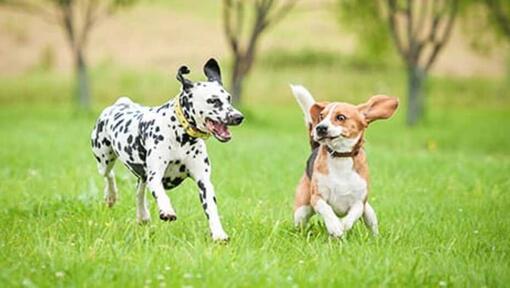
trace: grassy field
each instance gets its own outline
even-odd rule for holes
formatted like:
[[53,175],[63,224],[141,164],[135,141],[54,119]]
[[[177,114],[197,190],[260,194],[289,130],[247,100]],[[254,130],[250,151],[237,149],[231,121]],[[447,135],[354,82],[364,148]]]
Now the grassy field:
[[465,286],[484,287],[507,286],[510,280],[510,221],[507,214],[510,209],[510,102],[507,84],[500,80],[431,78],[429,90],[429,112],[424,123],[412,129],[404,126],[405,109],[401,109],[393,120],[373,124],[369,130],[367,147],[372,177],[371,201],[379,216],[381,236],[372,238],[360,223],[342,240],[329,239],[321,220],[316,217],[306,231],[296,231],[292,224],[292,205],[295,186],[303,170],[308,151],[301,113],[291,98],[286,83],[293,81],[307,84],[318,97],[359,102],[378,90],[403,96],[405,76],[392,70],[368,70],[340,64],[332,67],[317,65],[273,68],[262,59],[260,69],[248,81],[245,110],[247,120],[243,126],[234,129],[234,140],[225,145],[211,139],[208,144],[221,216],[231,240],[226,246],[212,243],[194,184],[190,180],[169,193],[180,220],[171,224],[158,221],[154,200],[150,200],[153,222],[147,226],[137,226],[135,219],[135,178],[120,164],[116,169],[121,199],[113,209],[108,209],[102,200],[103,180],[98,176],[89,145],[89,134],[100,107],[112,101],[117,95],[126,94],[146,104],[156,104],[176,94],[177,85],[168,75],[119,71],[107,66],[94,69],[96,109],[91,115],[75,114],[67,102],[68,78],[57,74],[33,72],[22,77],[0,79],[0,163],[0,286],[53,287],[100,287],[104,286],[155,287],[268,286],[272,287],[331,286]]
[[[0,250],[0,287],[431,287],[506,287],[510,281],[510,78],[504,76],[506,46],[495,46],[490,57],[475,57],[460,33],[456,33],[439,58],[427,83],[427,118],[415,128],[405,127],[405,76],[395,53],[378,60],[361,58],[352,35],[342,30],[334,13],[335,1],[304,1],[262,39],[256,65],[245,85],[242,110],[247,118],[243,126],[233,129],[234,139],[226,145],[209,139],[208,147],[222,222],[232,241],[225,245],[212,242],[194,183],[189,180],[169,193],[180,220],[171,224],[159,221],[155,202],[150,198],[153,222],[145,227],[135,224],[135,178],[120,163],[115,167],[121,197],[115,207],[109,210],[103,202],[103,179],[99,177],[89,145],[89,135],[98,112],[122,94],[146,105],[158,105],[177,94],[176,68],[182,64],[191,64],[192,80],[204,79],[197,65],[213,55],[220,59],[225,82],[229,83],[229,61],[221,24],[221,7],[214,1],[154,0],[119,13],[102,23],[92,36],[88,49],[95,109],[90,113],[77,113],[71,103],[72,77],[68,47],[59,28],[29,17],[0,9],[0,78]],[[315,216],[305,231],[294,230],[292,215],[294,190],[309,154],[302,115],[289,92],[288,83],[303,83],[317,98],[358,103],[379,92],[400,97],[402,106],[393,119],[371,125],[366,146],[371,170],[371,202],[379,217],[381,235],[374,239],[360,223],[342,240],[329,239],[322,220]],[[461,79],[459,75],[479,75]]]

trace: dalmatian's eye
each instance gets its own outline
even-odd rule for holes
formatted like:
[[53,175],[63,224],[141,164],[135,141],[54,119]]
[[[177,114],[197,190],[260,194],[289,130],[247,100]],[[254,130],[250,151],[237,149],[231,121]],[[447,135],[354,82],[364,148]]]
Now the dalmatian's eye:
[[344,121],[348,118],[344,115],[342,114],[340,114],[336,116],[336,119],[339,121]]
[[209,101],[210,104],[215,105],[220,105],[222,104],[220,99],[216,98],[212,99]]

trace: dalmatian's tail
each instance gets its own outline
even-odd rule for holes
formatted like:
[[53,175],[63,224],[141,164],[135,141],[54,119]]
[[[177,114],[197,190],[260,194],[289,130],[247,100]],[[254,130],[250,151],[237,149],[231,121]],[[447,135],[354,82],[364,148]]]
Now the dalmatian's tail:
[[306,127],[308,128],[310,145],[311,145],[312,149],[316,147],[319,143],[314,142],[311,136],[312,122],[310,113],[310,109],[316,101],[314,99],[310,92],[306,88],[301,85],[295,85],[291,84],[290,87],[296,99],[304,114]]
[[133,104],[132,100],[127,97],[123,96],[119,98],[115,103],[115,105],[120,104],[129,104],[127,105]]

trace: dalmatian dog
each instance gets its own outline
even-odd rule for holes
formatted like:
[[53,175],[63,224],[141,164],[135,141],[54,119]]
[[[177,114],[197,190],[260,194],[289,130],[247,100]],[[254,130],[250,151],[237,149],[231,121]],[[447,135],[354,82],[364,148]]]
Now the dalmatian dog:
[[182,85],[180,95],[158,107],[145,107],[133,102],[126,97],[122,97],[114,104],[104,109],[97,121],[91,135],[92,150],[97,162],[99,172],[105,179],[105,200],[109,207],[113,206],[117,197],[117,190],[113,168],[117,158],[138,178],[137,191],[137,219],[139,223],[145,223],[151,220],[145,195],[146,186],[150,191],[158,204],[159,218],[164,221],[174,221],[178,218],[166,191],[176,187],[186,178],[191,177],[197,184],[200,200],[208,221],[213,240],[223,241],[229,239],[220,222],[213,185],[210,180],[211,166],[206,149],[205,140],[211,135],[221,142],[228,142],[232,136],[227,126],[240,124],[245,117],[231,105],[231,96],[222,85],[220,68],[216,59],[210,59],[203,68],[208,81],[194,82],[184,77],[191,71],[185,66],[180,67],[177,73],[177,79]]

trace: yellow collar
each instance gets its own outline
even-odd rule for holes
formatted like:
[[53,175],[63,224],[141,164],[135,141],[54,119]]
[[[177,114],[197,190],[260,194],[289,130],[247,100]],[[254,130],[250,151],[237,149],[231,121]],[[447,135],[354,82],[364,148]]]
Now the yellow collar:
[[179,97],[176,97],[174,101],[174,108],[176,115],[177,118],[187,134],[195,138],[208,139],[210,135],[209,133],[203,132],[198,129],[190,124],[185,117],[180,104],[179,101]]

